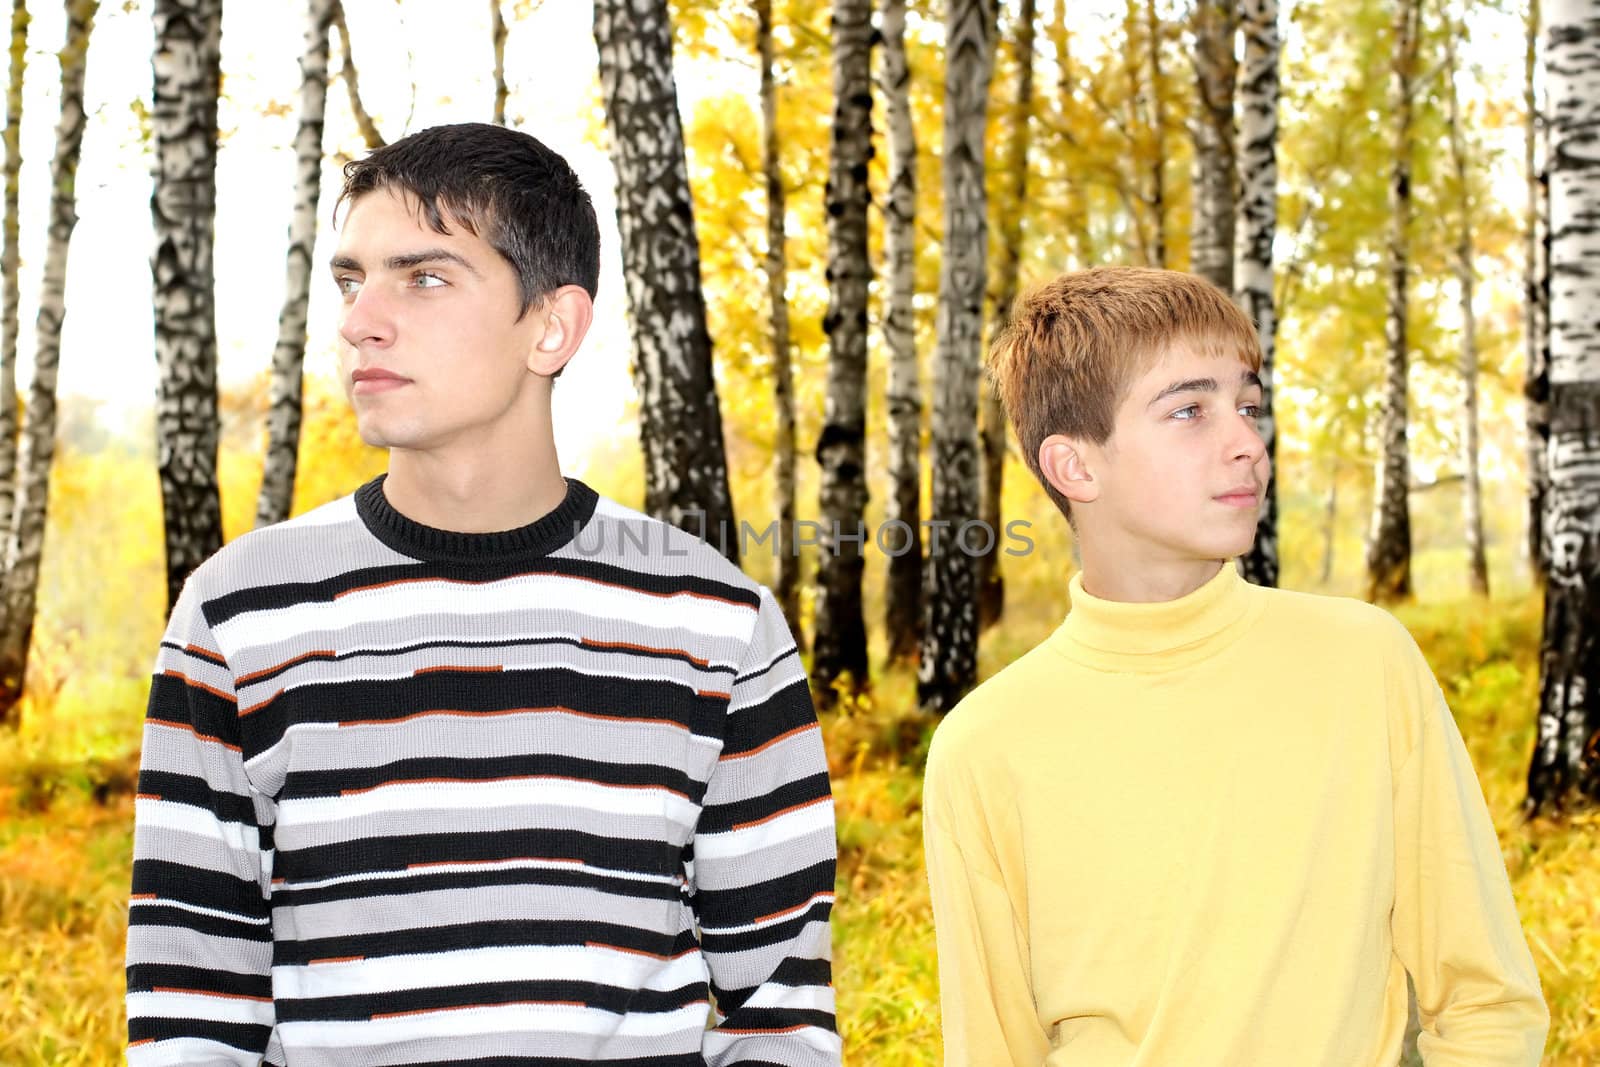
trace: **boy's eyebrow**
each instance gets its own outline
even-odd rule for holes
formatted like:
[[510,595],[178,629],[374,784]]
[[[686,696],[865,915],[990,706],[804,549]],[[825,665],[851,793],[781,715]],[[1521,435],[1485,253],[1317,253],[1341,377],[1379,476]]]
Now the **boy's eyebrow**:
[[[468,260],[456,253],[444,248],[430,248],[391,256],[384,260],[384,266],[391,270],[403,270],[431,263],[455,263],[476,276],[481,277],[480,273]],[[349,255],[337,254],[330,258],[330,268],[336,270],[354,270],[359,271],[363,269],[359,261]]]
[[1173,395],[1190,392],[1216,392],[1219,384],[1215,378],[1196,378],[1176,382],[1168,385],[1150,401],[1147,407],[1156,405]]
[[[1216,392],[1220,386],[1215,378],[1195,378],[1171,383],[1152,399],[1146,407],[1151,407],[1176,394],[1191,392]],[[1262,383],[1258,373],[1247,369],[1242,372],[1240,379],[1242,387],[1261,387]]]

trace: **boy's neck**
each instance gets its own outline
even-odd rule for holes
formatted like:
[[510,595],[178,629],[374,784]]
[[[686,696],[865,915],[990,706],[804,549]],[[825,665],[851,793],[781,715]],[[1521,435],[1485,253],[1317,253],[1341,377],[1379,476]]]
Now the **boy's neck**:
[[463,458],[392,449],[388,474],[382,485],[389,504],[406,517],[428,527],[462,533],[484,533],[511,530],[533,523],[559,506],[568,491],[552,441],[526,449],[524,454],[481,453]]
[[1119,553],[1095,553],[1086,545],[1080,544],[1083,590],[1092,596],[1103,600],[1132,603],[1156,603],[1177,600],[1197,590],[1214,578],[1228,561],[1217,559],[1168,560],[1157,562],[1119,557]]

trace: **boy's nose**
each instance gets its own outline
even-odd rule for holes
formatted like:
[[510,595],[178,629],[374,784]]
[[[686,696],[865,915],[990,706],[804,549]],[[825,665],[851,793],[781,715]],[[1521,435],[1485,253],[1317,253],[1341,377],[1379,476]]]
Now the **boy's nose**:
[[339,333],[346,342],[356,348],[386,345],[393,337],[393,319],[373,288],[363,287],[352,302],[346,306],[339,322]]
[[1266,446],[1257,419],[1241,415],[1239,435],[1233,445],[1232,453],[1234,458],[1247,459],[1253,464],[1266,456]]

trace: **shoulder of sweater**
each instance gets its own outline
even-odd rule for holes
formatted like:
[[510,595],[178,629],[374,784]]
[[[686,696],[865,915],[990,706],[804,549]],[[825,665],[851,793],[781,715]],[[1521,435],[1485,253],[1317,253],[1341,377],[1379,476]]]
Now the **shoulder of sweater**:
[[[600,495],[589,525],[579,536],[579,551],[587,551],[585,543],[598,546],[604,554],[621,553],[625,566],[630,553],[635,558],[648,557],[654,567],[666,573],[704,578],[762,595],[769,595],[763,586],[726,558],[718,548],[701,537]],[[737,529],[727,532],[730,539],[738,537]]]
[[228,542],[199,565],[190,575],[187,583],[207,598],[234,591],[242,585],[291,580],[307,570],[308,562],[327,557],[329,549],[344,538],[361,537],[386,552],[366,531],[357,514],[353,495],[347,495],[287,520],[248,531]]
[[1356,598],[1283,589],[1257,587],[1253,593],[1266,601],[1259,625],[1300,642],[1312,637],[1357,642],[1376,642],[1385,646],[1395,642],[1414,643],[1404,625],[1386,609]]
[[1014,722],[1030,712],[1042,691],[1061,693],[1064,675],[1084,669],[1049,648],[1051,638],[1047,638],[980,683],[949,712],[938,725],[929,752],[929,767],[939,763],[980,764],[991,754],[1002,755],[1019,743]]

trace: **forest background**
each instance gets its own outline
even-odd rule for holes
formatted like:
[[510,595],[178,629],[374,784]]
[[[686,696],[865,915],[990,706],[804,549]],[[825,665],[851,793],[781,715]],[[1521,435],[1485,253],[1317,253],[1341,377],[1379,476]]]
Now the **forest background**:
[[[120,1060],[122,952],[134,775],[148,672],[167,606],[150,295],[153,0],[99,5],[88,45],[73,250],[61,298],[59,408],[25,685],[0,742],[0,1063],[108,1063]],[[1600,1061],[1600,862],[1588,807],[1522,815],[1538,705],[1541,596],[1530,542],[1526,370],[1528,43],[1538,10],[1499,0],[1443,0],[1415,8],[1418,29],[1405,157],[1412,168],[1405,360],[1411,595],[1394,604],[1433,662],[1479,770],[1553,1017],[1548,1064]],[[1340,595],[1368,595],[1391,346],[1385,343],[1396,139],[1392,90],[1401,0],[1324,0],[1282,9],[1274,276],[1279,584]],[[373,142],[444,121],[502,120],[534,133],[573,161],[602,218],[604,255],[595,331],[555,391],[558,440],[567,472],[634,507],[647,500],[612,167],[591,6],[578,0],[470,4],[347,0],[331,46],[294,512],[342,495],[383,469],[384,457],[360,444],[333,375],[335,290],[323,275],[339,166]],[[1195,179],[1207,141],[1196,59],[1199,9],[1185,0],[1010,1],[1000,6],[987,120],[988,332],[1006,301],[997,274],[1014,261],[1016,286],[1097,262],[1195,267],[1210,225]],[[920,769],[936,718],[918,707],[914,656],[891,655],[885,555],[868,547],[861,586],[871,677],[820,695],[841,825],[835,981],[849,1062],[888,1065],[938,1062],[937,985],[920,845]],[[764,267],[768,246],[757,20],[751,8],[680,0],[672,6],[674,63],[734,513],[759,528],[776,518],[773,327]],[[284,230],[292,208],[303,26],[279,4],[223,4],[215,262],[221,436],[217,456],[224,536],[231,539],[255,524],[268,428],[269,368],[284,295]],[[827,176],[834,134],[831,3],[777,0],[771,4],[780,186],[784,189],[798,515],[817,519],[823,474],[815,457],[830,379]],[[933,373],[940,282],[946,34],[943,3],[914,0],[904,26],[916,154],[914,338],[924,384]],[[43,339],[29,312],[49,301],[47,232],[65,11],[33,4],[23,58],[19,368],[25,384]],[[992,674],[1059,623],[1074,559],[1068,533],[1011,444],[999,513],[1027,523],[1032,551],[1003,559],[1005,609],[978,644],[978,675]],[[884,205],[890,200],[881,56],[874,47],[865,381],[865,521],[881,523],[889,495]],[[1468,233],[1482,523],[1489,599],[1475,591],[1467,527],[1463,283],[1457,251]],[[802,551],[797,609],[802,636],[815,636],[817,551]],[[742,562],[756,579],[778,582],[773,553],[754,550]],[[925,442],[921,500],[931,498]]]

